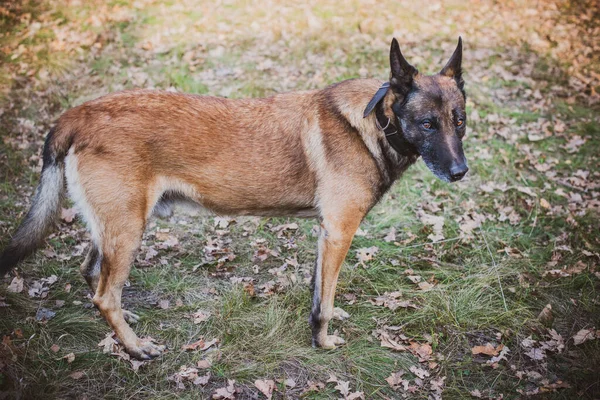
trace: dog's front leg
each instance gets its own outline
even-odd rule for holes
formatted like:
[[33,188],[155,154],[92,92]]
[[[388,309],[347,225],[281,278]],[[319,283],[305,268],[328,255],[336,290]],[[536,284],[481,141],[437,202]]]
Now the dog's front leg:
[[315,272],[313,279],[314,287],[312,311],[309,319],[312,330],[312,346],[330,349],[344,343],[343,339],[337,336],[327,334],[328,324],[333,315],[335,291],[338,277],[341,267],[352,241],[354,235],[364,214],[353,210],[343,213],[338,212],[323,216],[319,241]]

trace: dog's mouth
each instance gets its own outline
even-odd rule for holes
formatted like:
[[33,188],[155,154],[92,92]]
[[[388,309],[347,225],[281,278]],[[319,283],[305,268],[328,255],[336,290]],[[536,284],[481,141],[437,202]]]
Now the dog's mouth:
[[424,162],[433,174],[438,178],[443,181],[452,183],[453,182],[457,182],[463,179],[466,175],[469,169],[467,165],[466,161],[458,163],[454,163],[450,168],[444,168],[436,162],[423,157]]

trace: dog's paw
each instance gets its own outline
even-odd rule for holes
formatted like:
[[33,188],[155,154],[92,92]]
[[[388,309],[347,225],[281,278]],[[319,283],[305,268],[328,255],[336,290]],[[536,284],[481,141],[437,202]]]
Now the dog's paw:
[[130,311],[123,309],[123,316],[126,322],[130,324],[134,324],[138,322],[140,318],[138,315]]
[[161,355],[166,348],[164,345],[160,345],[153,342],[149,340],[138,340],[138,345],[132,348],[127,348],[127,352],[133,357],[139,360],[150,360],[155,358]]
[[337,347],[338,346],[345,344],[345,340],[342,338],[338,336],[334,335],[327,335],[324,340],[317,344],[317,346],[322,348],[325,349],[333,349]]

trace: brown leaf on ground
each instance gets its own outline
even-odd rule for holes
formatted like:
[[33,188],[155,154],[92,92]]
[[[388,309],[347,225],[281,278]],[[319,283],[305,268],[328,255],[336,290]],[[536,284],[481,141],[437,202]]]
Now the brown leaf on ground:
[[396,241],[396,229],[393,227],[392,226],[384,238],[384,241],[387,242],[392,242]]
[[266,397],[267,399],[271,399],[273,394],[273,391],[275,387],[275,382],[272,380],[255,380],[254,384],[259,391],[263,393]]
[[135,372],[139,371],[140,367],[148,363],[147,361],[140,361],[132,358],[132,359],[129,360],[131,364],[132,368],[133,371]]
[[72,379],[77,380],[81,379],[85,374],[84,372],[80,371],[74,371],[69,375]]
[[419,362],[424,362],[430,359],[433,352],[431,345],[427,343],[422,344],[415,342],[411,342],[409,347],[409,351],[419,359]]
[[506,346],[504,346],[498,355],[493,357],[489,360],[486,362],[494,367],[494,364],[496,364],[502,360],[508,361],[506,357],[506,356],[510,351],[510,349]]
[[551,304],[547,304],[542,310],[538,316],[538,320],[543,324],[548,327],[551,327],[553,323],[554,319],[554,317],[552,312],[552,308]]
[[335,389],[339,391],[341,395],[345,397],[343,398],[347,398],[347,397],[350,392],[350,382],[348,381],[337,381],[337,386],[336,384]]
[[14,277],[11,282],[7,289],[8,292],[16,293],[20,293],[23,291],[24,285],[24,279],[19,277]]
[[235,390],[234,383],[235,385],[235,380],[228,380],[228,385],[225,387],[220,388],[216,390],[212,396],[213,399],[223,399],[234,400],[235,398]]
[[201,376],[197,376],[192,382],[193,384],[197,386],[199,385],[203,386],[207,384],[208,384],[209,381],[211,376],[210,372],[205,375]]
[[351,393],[347,396],[346,396],[344,400],[349,400],[364,399],[364,393],[362,392],[357,392],[359,391]]
[[584,343],[587,341],[591,340],[596,339],[596,333],[594,329],[582,329],[576,333],[573,337],[573,340],[575,345],[579,345]]
[[406,351],[407,347],[399,343],[388,336],[386,335],[382,335],[380,339],[381,339],[381,347],[384,347],[389,348],[396,351]]
[[531,348],[531,349],[524,353],[526,355],[533,360],[543,360],[546,356],[545,352],[543,349],[539,348]]
[[326,387],[325,383],[317,381],[307,381],[306,388],[302,391],[303,394],[315,391],[318,392],[324,388]]
[[384,295],[368,300],[373,304],[379,306],[383,306],[388,308],[393,311],[399,308],[419,308],[414,304],[407,300],[402,301],[397,299],[402,296],[402,291],[390,292],[392,293],[385,292]]
[[360,264],[361,264],[365,267],[366,267],[365,263],[372,260],[375,256],[379,250],[379,248],[375,246],[371,246],[373,247],[357,249],[359,250],[356,251],[356,256]]
[[201,338],[195,342],[185,345],[182,346],[181,349],[186,351],[190,351],[201,350],[203,351],[218,343],[220,341],[216,338],[207,342],[202,338]]
[[108,354],[113,353],[117,347],[117,343],[113,336],[115,336],[114,332],[110,332],[106,334],[105,338],[98,343],[98,347],[102,347],[103,349],[103,353]]
[[402,386],[404,390],[407,390],[409,384],[409,380],[402,379],[402,377],[405,373],[404,369],[399,371],[391,374],[386,380],[390,387],[396,389]]
[[412,373],[418,377],[418,378],[423,379],[430,376],[430,373],[426,370],[415,366],[411,366],[409,369]]
[[428,291],[432,289],[432,288],[436,285],[428,282],[419,282],[418,285],[419,289],[423,291]]
[[444,239],[445,238],[443,234],[444,218],[443,216],[438,216],[427,214],[422,209],[417,212],[418,219],[419,218],[423,224],[427,225],[432,226],[433,232],[432,234],[428,235],[428,237],[431,241],[436,242]]
[[471,350],[471,351],[473,355],[482,354],[490,356],[497,356],[504,346],[505,345],[501,344],[496,347],[489,343],[485,343],[487,344],[483,346],[474,346]]
[[170,301],[165,299],[158,301],[158,307],[164,310],[169,309],[170,307]]
[[288,378],[283,381],[284,385],[290,388],[294,388],[297,385],[295,380],[291,378]]
[[192,343],[188,344],[182,346],[181,349],[185,351],[193,351],[203,347],[204,345],[205,347],[205,341],[202,339],[200,339]]

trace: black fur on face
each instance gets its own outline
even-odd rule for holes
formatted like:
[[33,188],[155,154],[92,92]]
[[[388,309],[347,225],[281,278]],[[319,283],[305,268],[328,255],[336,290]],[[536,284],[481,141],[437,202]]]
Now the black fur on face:
[[390,57],[392,71],[390,81],[395,98],[392,108],[405,139],[415,147],[430,170],[440,179],[450,182],[461,180],[468,170],[467,163],[463,150],[462,141],[466,127],[465,96],[461,65],[462,55],[462,42],[460,38],[457,48],[449,61],[439,74],[431,76],[423,76],[403,58],[396,40],[392,42]]

